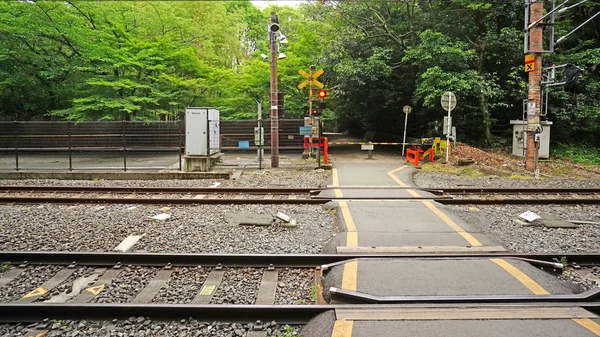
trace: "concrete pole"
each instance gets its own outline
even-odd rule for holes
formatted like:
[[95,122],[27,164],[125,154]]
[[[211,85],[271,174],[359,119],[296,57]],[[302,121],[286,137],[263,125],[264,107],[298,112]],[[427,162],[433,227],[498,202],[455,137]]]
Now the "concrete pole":
[[[535,126],[540,123],[540,107],[541,101],[540,90],[540,86],[542,71],[542,54],[538,51],[543,51],[543,27],[541,22],[530,29],[529,36],[529,50],[533,52],[535,56],[534,63],[534,71],[529,72],[528,87],[527,129],[527,142],[526,165],[526,170],[533,171],[537,165],[537,159],[535,155],[536,148],[534,140],[535,136]],[[543,0],[532,0],[530,7],[530,22],[534,22],[542,18],[544,7]]]
[[[278,99],[277,95],[278,89],[277,66],[277,49],[276,32],[269,31],[270,49],[270,100],[271,108],[270,106],[271,129],[271,168],[279,168],[279,137],[278,104]],[[275,22],[276,18],[275,12],[271,12],[271,23]]]

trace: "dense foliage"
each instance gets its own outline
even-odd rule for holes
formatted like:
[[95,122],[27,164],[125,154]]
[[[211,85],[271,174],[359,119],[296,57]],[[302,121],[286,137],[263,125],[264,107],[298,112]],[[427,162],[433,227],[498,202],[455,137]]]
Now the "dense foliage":
[[[0,4],[0,120],[66,119],[71,120],[165,120],[181,118],[185,106],[218,106],[223,118],[256,118],[257,103],[262,103],[264,116],[268,113],[269,65],[260,55],[269,53],[266,30],[271,10],[276,11],[289,44],[280,46],[287,58],[278,62],[280,92],[285,92],[286,117],[302,117],[307,91],[296,88],[302,77],[296,72],[313,64],[327,71],[320,78],[330,90],[328,107],[323,118],[336,120],[343,128],[370,139],[392,140],[401,137],[404,122],[403,105],[412,105],[408,133],[413,136],[440,136],[443,114],[439,100],[444,91],[454,91],[459,101],[453,115],[460,139],[476,144],[491,145],[510,138],[509,120],[522,118],[522,101],[526,96],[526,75],[523,71],[523,0],[486,1],[469,0],[317,1],[303,4],[295,8],[273,6],[260,11],[248,1],[173,1],[121,2],[2,0]],[[582,27],[557,47],[557,54],[545,56],[545,65],[571,63],[588,69],[577,83],[551,89],[548,118],[554,122],[553,139],[562,142],[594,140],[600,146],[600,24],[595,20]],[[600,10],[594,3],[578,6],[557,19],[557,37],[565,35]]]

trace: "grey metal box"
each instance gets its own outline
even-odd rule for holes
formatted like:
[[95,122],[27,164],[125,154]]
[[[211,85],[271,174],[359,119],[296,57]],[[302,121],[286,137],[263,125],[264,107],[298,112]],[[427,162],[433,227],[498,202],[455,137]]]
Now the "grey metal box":
[[186,109],[185,121],[186,129],[186,143],[185,154],[189,156],[207,156],[220,151],[220,132],[219,128],[220,120],[219,109],[208,107],[191,107]]
[[[526,122],[524,125],[522,120],[511,120],[510,123],[513,127],[513,141],[512,154],[516,156],[524,157],[525,150],[527,143],[527,127]],[[543,131],[540,135],[540,139],[539,158],[549,158],[550,130],[553,122],[549,121],[542,121],[541,123]]]

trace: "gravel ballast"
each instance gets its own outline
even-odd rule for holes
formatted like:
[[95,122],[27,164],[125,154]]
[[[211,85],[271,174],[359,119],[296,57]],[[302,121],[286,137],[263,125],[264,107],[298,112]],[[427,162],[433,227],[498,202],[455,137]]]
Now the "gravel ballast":
[[274,304],[283,305],[314,304],[315,302],[316,290],[314,287],[314,269],[309,269],[281,268],[278,272],[278,285]]
[[[600,208],[596,205],[457,205],[446,207],[469,223],[480,228],[482,232],[500,241],[502,245],[510,251],[521,252],[554,253],[558,252],[571,253],[594,252],[600,251],[600,225],[584,224],[577,228],[547,228],[535,223],[524,225],[516,221],[518,215],[528,211],[541,215],[551,215],[564,220],[578,220],[600,222]],[[545,188],[577,188],[596,187],[600,186],[598,182],[593,180],[549,179],[532,180],[526,179],[512,179],[497,177],[476,177],[460,176],[441,173],[426,173],[415,174],[415,182],[420,187],[442,188],[471,186],[477,187],[514,188]]]
[[28,293],[41,286],[45,282],[51,278],[64,267],[59,266],[30,266],[22,272],[13,280],[11,282],[0,288],[0,302],[9,302],[18,300]]
[[262,276],[262,269],[254,268],[237,268],[233,269],[227,269],[224,275],[222,282],[215,292],[211,301],[211,304],[253,304],[255,303]]
[[250,323],[204,322],[199,321],[192,318],[175,321],[164,322],[151,320],[145,317],[132,317],[126,320],[96,321],[47,320],[43,322],[26,325],[20,324],[13,325],[5,324],[0,326],[0,335],[4,336],[19,337],[30,336],[33,331],[49,330],[43,337],[95,337],[99,336],[116,337],[130,336],[159,337],[209,337],[243,337],[250,331],[265,331],[268,336],[284,336],[289,337],[298,335],[290,332],[299,330],[300,326],[290,327],[286,325],[281,325],[274,321],[270,322]]
[[153,303],[186,304],[191,302],[200,290],[210,271],[210,268],[199,267],[195,268],[181,267],[183,268],[176,267],[166,285],[162,287],[156,296],[152,300]]
[[159,268],[152,268],[135,266],[133,267],[124,267],[120,274],[111,283],[107,284],[103,291],[92,299],[91,303],[127,303],[134,299],[137,294],[149,283],[157,272]]
[[[110,251],[129,235],[144,235],[131,251],[198,253],[320,253],[322,245],[333,236],[336,230],[332,214],[317,205],[225,205],[171,206],[167,209],[154,205],[0,205],[0,250],[87,251]],[[269,226],[241,226],[233,222],[232,215],[238,213],[253,213],[275,215],[279,210],[297,220],[297,228],[286,228],[277,224]],[[150,217],[164,213],[172,215],[168,220],[151,220]]]

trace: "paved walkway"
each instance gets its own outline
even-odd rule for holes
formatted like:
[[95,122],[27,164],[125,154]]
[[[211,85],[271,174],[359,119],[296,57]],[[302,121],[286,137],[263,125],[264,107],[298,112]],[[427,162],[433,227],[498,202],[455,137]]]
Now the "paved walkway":
[[[343,296],[332,296],[338,289],[376,296],[435,296],[572,294],[574,287],[523,261],[504,259],[464,259],[460,260],[402,259],[355,260],[335,267],[324,278],[325,297],[336,303],[347,301]],[[540,309],[525,311],[503,308],[488,308],[482,311],[471,311],[464,308],[433,308],[420,312],[372,312],[360,314],[353,313],[319,317],[316,321],[336,320],[332,322],[314,322],[314,326],[330,326],[332,329],[313,329],[303,332],[305,336],[361,337],[366,336],[453,336],[538,336],[585,337],[600,336],[600,326],[596,316],[580,308],[573,308],[559,312],[549,309]],[[498,243],[452,213],[451,209],[430,200],[407,201],[403,200],[350,200],[338,202],[341,231],[326,248],[328,253],[385,252],[435,252],[504,251]],[[372,188],[338,189],[328,191],[329,195],[348,198],[383,197],[431,197],[432,195],[411,186],[414,168],[404,165],[371,161],[362,163],[335,163],[331,185],[344,187],[351,186],[395,186],[403,189],[390,190]]]

